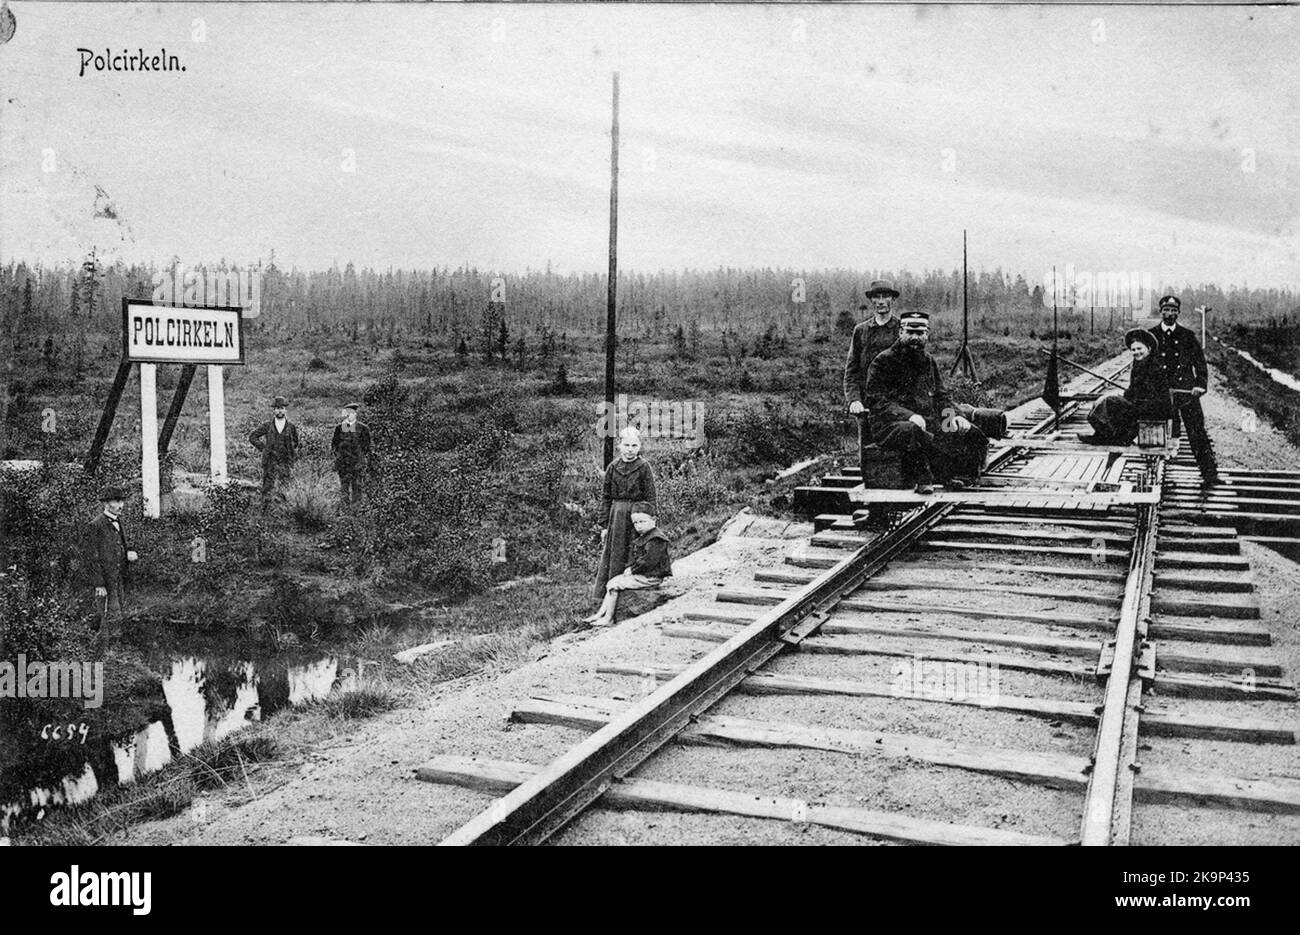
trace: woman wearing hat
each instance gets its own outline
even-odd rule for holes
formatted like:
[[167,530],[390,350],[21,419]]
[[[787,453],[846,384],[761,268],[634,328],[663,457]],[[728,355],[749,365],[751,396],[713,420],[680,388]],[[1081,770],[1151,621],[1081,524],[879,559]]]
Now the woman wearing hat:
[[598,520],[602,528],[602,553],[592,591],[592,599],[604,601],[608,579],[622,572],[628,565],[634,533],[632,515],[634,508],[651,516],[657,515],[655,483],[653,473],[647,461],[640,456],[641,442],[639,430],[629,426],[620,433],[619,456],[606,467],[598,511]]
[[1129,385],[1121,395],[1106,396],[1097,403],[1088,418],[1096,434],[1079,439],[1090,444],[1128,445],[1136,438],[1139,420],[1165,420],[1172,416],[1170,389],[1165,375],[1154,356],[1157,346],[1155,338],[1150,332],[1142,329],[1132,329],[1126,333],[1124,341],[1133,356]]

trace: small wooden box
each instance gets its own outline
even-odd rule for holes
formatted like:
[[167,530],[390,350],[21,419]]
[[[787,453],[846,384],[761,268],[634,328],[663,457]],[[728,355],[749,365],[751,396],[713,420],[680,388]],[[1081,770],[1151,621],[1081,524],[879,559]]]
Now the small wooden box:
[[861,448],[861,470],[863,486],[869,489],[902,489],[912,486],[906,483],[902,475],[899,452],[880,450],[874,443]]
[[1140,447],[1165,447],[1170,434],[1170,425],[1168,420],[1139,420],[1136,444]]

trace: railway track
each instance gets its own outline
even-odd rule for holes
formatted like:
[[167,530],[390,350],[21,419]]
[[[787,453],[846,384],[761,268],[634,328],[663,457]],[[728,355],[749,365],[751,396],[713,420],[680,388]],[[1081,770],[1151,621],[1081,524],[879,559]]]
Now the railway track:
[[[1242,843],[1294,838],[1300,826],[1300,783],[1277,754],[1295,741],[1296,692],[1264,626],[1233,510],[1264,511],[1273,524],[1300,500],[1300,484],[1287,477],[1226,472],[1220,489],[1190,491],[1186,454],[1174,446],[1156,453],[1091,449],[1072,440],[1083,414],[1078,399],[1057,420],[1038,400],[1010,413],[1014,436],[992,452],[984,483],[973,491],[930,498],[864,489],[852,470],[803,489],[803,504],[819,510],[811,539],[788,554],[784,567],[756,571],[751,586],[720,588],[713,606],[687,612],[663,627],[660,638],[694,649],[685,663],[609,662],[599,672],[633,680],[643,697],[543,696],[516,703],[512,720],[588,732],[588,736],[545,765],[442,754],[416,770],[419,778],[500,795],[442,844],[538,844],[566,836],[593,806],[703,813],[794,824],[859,839],[933,844],[1118,845],[1229,836]],[[1084,398],[1100,384],[1085,377],[1065,389]],[[654,778],[660,760],[673,760],[672,782]],[[1126,370],[1118,357],[1102,369],[1112,378]],[[743,768],[759,756],[772,758],[766,771]],[[760,786],[743,785],[752,773],[775,779]]]

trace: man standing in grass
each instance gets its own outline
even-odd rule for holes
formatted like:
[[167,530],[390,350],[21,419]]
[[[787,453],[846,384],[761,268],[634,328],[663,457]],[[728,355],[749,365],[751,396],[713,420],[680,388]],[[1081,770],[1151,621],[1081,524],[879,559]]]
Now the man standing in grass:
[[261,490],[263,511],[267,511],[273,491],[289,483],[301,444],[297,426],[287,420],[287,399],[283,396],[275,396],[272,403],[272,419],[264,423],[252,432],[249,437],[250,443],[261,452],[263,477]]
[[128,547],[121,516],[127,497],[125,489],[114,485],[105,488],[101,494],[103,509],[86,527],[83,545],[83,560],[88,586],[93,589],[95,611],[97,618],[96,627],[103,638],[116,637],[122,616],[130,563],[137,560],[137,553]]
[[371,435],[368,426],[358,421],[357,416],[360,404],[350,403],[342,408],[341,421],[335,428],[331,445],[336,469],[340,479],[343,504],[359,503],[364,493],[364,474],[367,469],[371,452]]

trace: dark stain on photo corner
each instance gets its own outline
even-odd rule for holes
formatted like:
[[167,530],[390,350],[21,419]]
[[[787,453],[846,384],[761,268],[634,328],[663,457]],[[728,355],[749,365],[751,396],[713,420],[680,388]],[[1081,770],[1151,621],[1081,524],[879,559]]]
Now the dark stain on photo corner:
[[185,72],[186,68],[176,54],[168,54],[165,47],[155,52],[138,47],[134,50],[124,48],[117,51],[105,48],[102,53],[89,49],[78,47],[77,52],[80,60],[79,69],[79,77],[84,77],[88,71],[101,72],[138,72],[142,73],[163,72]]

